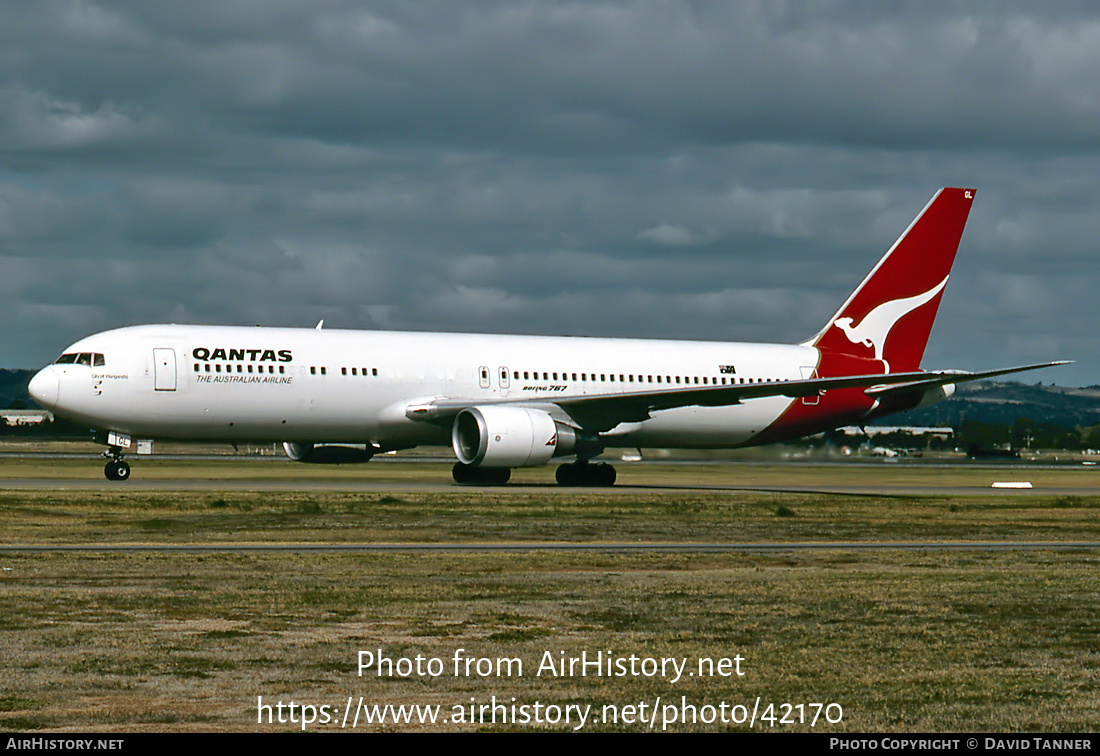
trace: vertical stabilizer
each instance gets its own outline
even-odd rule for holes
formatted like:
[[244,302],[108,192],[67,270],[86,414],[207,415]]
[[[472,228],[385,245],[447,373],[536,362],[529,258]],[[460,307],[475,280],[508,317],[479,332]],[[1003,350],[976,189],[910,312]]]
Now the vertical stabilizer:
[[880,360],[887,373],[918,370],[970,210],[975,190],[960,188],[943,188],[934,197],[819,334],[809,343],[827,353],[837,353]]

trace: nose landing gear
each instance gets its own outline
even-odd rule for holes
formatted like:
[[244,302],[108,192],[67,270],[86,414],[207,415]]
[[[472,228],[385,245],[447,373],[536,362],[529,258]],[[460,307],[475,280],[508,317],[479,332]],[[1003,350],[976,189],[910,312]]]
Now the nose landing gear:
[[103,454],[111,458],[104,467],[104,472],[106,479],[113,481],[124,481],[128,479],[131,471],[129,464],[122,459],[121,447],[113,446]]

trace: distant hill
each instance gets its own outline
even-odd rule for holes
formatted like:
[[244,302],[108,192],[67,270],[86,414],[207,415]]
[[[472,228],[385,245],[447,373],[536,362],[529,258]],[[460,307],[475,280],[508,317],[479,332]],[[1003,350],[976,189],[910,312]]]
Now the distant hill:
[[0,369],[0,408],[13,408],[20,409],[37,407],[27,392],[27,386],[36,371],[30,370],[14,370]]

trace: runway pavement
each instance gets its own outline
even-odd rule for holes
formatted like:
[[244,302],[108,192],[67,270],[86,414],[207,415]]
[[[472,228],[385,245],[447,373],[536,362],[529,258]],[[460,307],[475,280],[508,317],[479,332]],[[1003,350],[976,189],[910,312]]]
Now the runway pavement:
[[846,485],[751,485],[700,483],[638,484],[618,484],[610,488],[591,488],[565,487],[550,483],[510,483],[504,486],[461,486],[451,482],[449,474],[441,471],[431,474],[426,473],[423,480],[387,479],[375,477],[360,479],[342,477],[337,479],[307,478],[224,478],[164,477],[141,480],[137,475],[124,483],[89,478],[45,477],[0,479],[0,489],[13,490],[160,491],[257,491],[266,492],[438,493],[477,490],[537,493],[541,495],[566,495],[584,491],[598,492],[602,495],[636,495],[640,493],[679,492],[739,492],[842,495],[857,496],[1023,496],[1049,495],[1100,496],[1100,476],[1095,485],[1040,485],[1026,489],[995,489],[988,486],[935,485],[935,481],[924,485],[877,483]]

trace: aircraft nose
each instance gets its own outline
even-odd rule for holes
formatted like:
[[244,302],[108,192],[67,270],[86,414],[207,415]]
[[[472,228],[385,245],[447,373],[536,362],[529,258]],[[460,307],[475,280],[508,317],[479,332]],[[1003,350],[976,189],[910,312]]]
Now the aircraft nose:
[[29,394],[39,404],[48,409],[53,409],[57,405],[59,393],[59,380],[56,372],[51,365],[43,369],[33,376],[28,385]]

